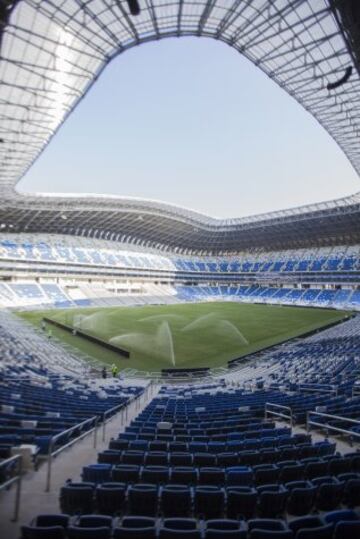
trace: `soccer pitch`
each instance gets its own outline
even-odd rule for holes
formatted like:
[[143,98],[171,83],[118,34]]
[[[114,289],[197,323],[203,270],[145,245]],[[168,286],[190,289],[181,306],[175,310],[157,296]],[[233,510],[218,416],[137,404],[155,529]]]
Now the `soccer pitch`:
[[107,363],[116,363],[120,369],[130,368],[146,371],[158,371],[164,368],[216,367],[226,365],[227,361],[281,342],[340,320],[350,313],[325,309],[232,303],[228,302],[149,306],[98,308],[85,308],[61,310],[22,312],[18,314],[39,327],[44,316],[75,328],[129,351],[130,358],[124,358],[113,352],[59,328],[51,326],[53,335],[93,357]]

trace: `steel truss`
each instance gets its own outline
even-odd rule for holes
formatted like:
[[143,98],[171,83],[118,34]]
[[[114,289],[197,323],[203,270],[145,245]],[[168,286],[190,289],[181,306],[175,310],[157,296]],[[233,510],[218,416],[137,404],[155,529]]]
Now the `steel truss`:
[[[214,38],[234,48],[255,64],[307,109],[330,134],[346,154],[356,171],[360,174],[360,81],[357,55],[351,47],[351,35],[342,26],[342,16],[338,6],[347,2],[339,0],[139,0],[140,14],[132,17],[127,0],[20,0],[14,7],[2,31],[0,69],[0,184],[3,206],[0,225],[33,230],[39,218],[39,229],[52,228],[58,219],[55,198],[40,199],[35,203],[44,209],[34,214],[34,200],[17,194],[14,187],[48,143],[55,132],[76,106],[112,59],[130,48],[149,41],[176,36],[201,36]],[[114,221],[116,212],[123,216],[132,214],[123,223],[131,241],[156,243],[153,234],[159,232],[159,211],[164,232],[157,243],[173,249],[237,250],[246,243],[239,232],[258,230],[259,237],[269,229],[281,244],[282,222],[277,225],[278,213],[246,219],[218,221],[165,205],[155,209],[153,204],[138,201],[138,206],[147,206],[134,216],[136,204],[129,211],[129,200],[108,198],[109,213],[100,220],[91,208],[93,202],[77,200],[77,213],[83,216],[77,227],[85,235],[117,235],[120,224]],[[350,233],[343,217],[359,206],[357,196],[330,204],[331,211],[342,217],[341,235]],[[311,223],[311,208],[319,215],[329,210],[319,205],[280,214],[282,219]],[[56,227],[72,231],[70,210],[66,221]],[[144,224],[150,225],[145,215],[155,215],[154,225],[143,232]],[[64,207],[74,207],[74,201],[61,199],[57,202]],[[178,239],[174,238],[174,222],[179,226]],[[335,236],[329,223],[328,240]],[[319,237],[326,241],[326,234],[319,229]],[[12,207],[12,222],[7,210]],[[194,233],[198,234],[194,244]]]

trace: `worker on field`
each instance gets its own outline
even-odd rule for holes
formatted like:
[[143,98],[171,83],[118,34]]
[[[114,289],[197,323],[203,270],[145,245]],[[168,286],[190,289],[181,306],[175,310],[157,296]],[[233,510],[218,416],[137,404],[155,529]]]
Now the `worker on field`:
[[112,364],[111,370],[113,378],[116,378],[118,373],[118,367],[114,364]]
[[102,370],[102,378],[105,379],[107,378],[107,373],[105,365]]
[[42,319],[41,324],[41,328],[44,332],[46,328],[46,324],[44,319]]

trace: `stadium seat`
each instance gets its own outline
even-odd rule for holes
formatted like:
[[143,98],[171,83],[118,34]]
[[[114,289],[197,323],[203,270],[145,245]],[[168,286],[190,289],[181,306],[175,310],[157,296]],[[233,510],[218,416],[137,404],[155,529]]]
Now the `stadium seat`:
[[288,495],[288,491],[283,485],[273,484],[268,485],[262,485],[257,488],[259,494],[258,509],[262,517],[267,518],[275,518],[282,515],[285,509],[285,505],[287,500]]
[[315,501],[316,491],[316,487],[312,485],[309,481],[295,481],[284,484],[289,493],[287,501],[286,509],[289,514],[298,516],[303,515],[310,513]]
[[169,518],[165,519],[159,533],[159,538],[164,539],[201,539],[201,533],[199,529],[197,529],[197,524],[196,520],[192,519],[181,518]]
[[254,475],[252,469],[248,466],[237,466],[233,467],[226,468],[226,483],[228,487],[233,486],[248,486],[253,485],[254,479]]
[[100,514],[109,515],[121,514],[124,508],[126,493],[126,485],[123,483],[111,482],[109,483],[104,483],[97,486],[96,491],[96,504],[97,510]]
[[360,521],[339,521],[335,526],[333,534],[333,539],[353,539],[359,537],[360,533]]
[[218,467],[201,467],[199,470],[199,474],[198,483],[201,485],[220,485],[224,484],[225,480],[225,473],[223,469]]
[[136,516],[138,517],[124,517],[122,520],[120,525],[113,530],[113,535],[114,539],[156,539],[156,520],[151,518],[147,517]]
[[139,481],[140,477],[140,466],[136,465],[130,465],[122,464],[113,467],[112,472],[112,479],[117,482],[124,483],[134,483]]
[[316,516],[306,516],[299,518],[295,519],[289,522],[289,527],[294,533],[297,539],[311,539],[312,537],[322,539],[331,539],[332,535],[333,528],[331,524],[326,524],[320,517]]
[[183,485],[167,485],[162,488],[160,496],[161,511],[164,517],[188,517],[190,513],[192,501],[190,488]]
[[247,533],[245,526],[243,522],[236,520],[214,519],[206,521],[205,535],[205,539],[220,539],[229,537],[235,539],[246,539]]
[[188,485],[195,485],[197,482],[197,471],[195,468],[188,466],[174,466],[171,471],[171,482],[175,484]]
[[158,500],[158,490],[155,485],[147,484],[136,484],[129,487],[128,495],[129,505],[129,511],[131,515],[148,516],[155,516],[157,512]]
[[66,535],[65,529],[61,526],[42,526],[40,527],[36,526],[32,526],[23,525],[21,528],[21,539],[65,539]]
[[69,482],[65,486],[61,488],[60,495],[60,506],[63,513],[71,515],[78,514],[88,514],[93,512],[94,508],[94,491],[95,485],[91,483],[74,483]]
[[111,478],[112,468],[112,464],[92,464],[83,468],[82,474],[82,478],[84,482],[102,483],[110,480]]
[[222,517],[224,512],[224,500],[225,502],[224,492],[221,488],[214,486],[199,486],[195,487],[194,502],[194,514],[201,518],[208,519],[214,519]]
[[239,486],[227,488],[227,514],[228,518],[233,519],[242,518],[249,519],[253,517],[255,513],[258,499],[258,493],[253,487],[245,486]]

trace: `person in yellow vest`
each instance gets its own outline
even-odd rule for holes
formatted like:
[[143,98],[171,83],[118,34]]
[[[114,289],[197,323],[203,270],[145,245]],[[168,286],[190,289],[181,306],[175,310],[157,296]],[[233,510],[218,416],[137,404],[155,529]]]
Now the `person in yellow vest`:
[[112,364],[111,369],[112,374],[113,378],[116,378],[118,373],[118,367],[114,364]]

